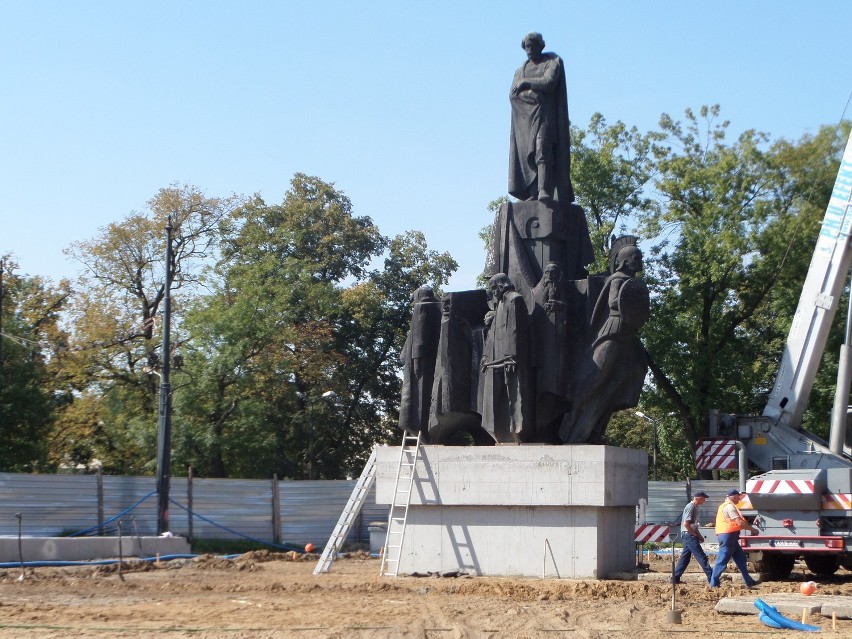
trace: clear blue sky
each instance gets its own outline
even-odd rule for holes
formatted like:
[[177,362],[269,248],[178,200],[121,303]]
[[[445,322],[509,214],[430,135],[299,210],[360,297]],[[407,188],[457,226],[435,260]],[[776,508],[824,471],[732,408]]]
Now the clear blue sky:
[[484,1],[171,1],[0,0],[0,255],[12,251],[24,273],[58,278],[78,273],[61,251],[72,241],[94,238],[100,227],[143,209],[157,190],[175,182],[195,184],[211,196],[260,193],[268,203],[280,202],[295,171],[333,181],[353,202],[355,215],[370,215],[386,236],[417,228],[425,232],[431,250],[450,251],[461,265],[447,290],[472,289],[485,260],[478,230],[491,221],[486,204],[506,192],[509,124],[508,91],[514,69],[524,61],[520,39],[530,30],[542,31],[548,47],[565,59],[572,122],[585,127],[595,111],[645,131],[655,128],[662,112],[681,118],[685,108],[719,103],[734,132],[752,128],[792,140],[841,119],[852,87],[849,41],[852,1],[716,1],[712,2],[592,0]]

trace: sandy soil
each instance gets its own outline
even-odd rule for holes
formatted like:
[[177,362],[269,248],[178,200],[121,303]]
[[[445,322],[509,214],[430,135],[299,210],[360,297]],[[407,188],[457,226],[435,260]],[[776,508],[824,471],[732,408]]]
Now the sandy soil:
[[[704,637],[789,637],[792,631],[771,630],[754,615],[729,616],[714,612],[714,606],[721,597],[775,592],[798,592],[800,580],[813,578],[798,567],[790,582],[765,584],[755,593],[735,584],[712,591],[697,581],[676,586],[677,606],[683,610],[681,626],[665,621],[671,606],[672,586],[664,582],[671,558],[651,558],[651,571],[659,572],[659,581],[599,581],[465,577],[379,577],[379,561],[358,553],[337,560],[328,574],[313,576],[316,558],[255,551],[231,560],[210,556],[153,565],[140,563],[124,566],[119,574],[116,566],[30,569],[21,580],[21,569],[0,571],[0,638],[189,637],[206,639],[275,638],[358,638],[474,639],[568,637],[579,639],[609,637],[655,638],[674,633],[699,633]],[[819,595],[852,595],[852,573],[841,570],[835,577],[820,582]],[[820,625],[832,636],[852,637],[852,620],[838,620],[837,631],[831,631],[831,621],[815,615],[809,622]]]

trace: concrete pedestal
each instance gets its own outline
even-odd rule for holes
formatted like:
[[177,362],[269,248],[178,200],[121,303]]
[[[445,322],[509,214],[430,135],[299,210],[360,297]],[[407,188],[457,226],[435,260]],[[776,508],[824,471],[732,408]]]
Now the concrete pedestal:
[[[632,569],[635,562],[634,530],[636,505],[641,497],[647,499],[647,456],[646,452],[605,446],[506,445],[491,447],[458,447],[427,445],[421,447],[398,570],[399,574],[458,571],[479,575],[569,578],[605,578],[608,574]],[[400,449],[386,446],[377,450],[376,503],[391,504],[396,478]]]

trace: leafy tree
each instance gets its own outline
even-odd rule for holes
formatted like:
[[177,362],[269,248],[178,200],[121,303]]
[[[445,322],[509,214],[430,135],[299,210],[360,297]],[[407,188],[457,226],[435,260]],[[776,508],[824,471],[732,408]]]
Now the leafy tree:
[[654,238],[645,276],[652,291],[652,329],[642,333],[649,355],[653,381],[642,402],[657,414],[675,413],[683,426],[687,456],[706,431],[706,418],[711,407],[742,414],[759,411],[763,406],[807,266],[824,206],[836,166],[838,136],[826,129],[816,139],[804,138],[797,146],[783,141],[769,147],[767,135],[748,130],[732,144],[725,143],[727,122],[719,122],[719,106],[701,108],[698,115],[687,109],[685,125],[664,114],[660,122],[666,145],[658,147],[657,203],[643,214],[640,236]]
[[[331,183],[297,173],[281,205],[270,206],[257,196],[234,214],[233,233],[223,238],[223,256],[209,285],[214,292],[198,300],[185,322],[191,340],[187,345],[185,374],[192,377],[192,394],[176,393],[177,454],[174,462],[191,465],[202,474],[217,476],[267,476],[274,472],[280,477],[338,477],[360,468],[372,444],[388,436],[398,401],[398,353],[407,325],[411,291],[422,283],[442,284],[456,265],[450,257],[427,251],[422,234],[412,233],[388,241],[367,217],[354,217],[350,200]],[[372,260],[386,251],[384,270],[369,269]]]
[[[85,267],[68,317],[73,328],[71,351],[65,370],[75,389],[75,406],[67,408],[58,425],[63,436],[57,439],[54,454],[84,463],[93,458],[101,459],[107,471],[128,473],[152,471],[155,460],[156,419],[159,382],[157,370],[162,357],[173,355],[161,353],[160,317],[167,268],[172,277],[172,290],[187,297],[197,283],[201,268],[211,259],[224,224],[239,201],[236,197],[211,199],[194,186],[173,186],[162,189],[148,203],[148,213],[133,213],[120,222],[107,225],[94,240],[74,243],[67,252]],[[173,256],[170,264],[165,264],[167,223],[173,228]],[[176,295],[173,309],[177,326],[182,312],[181,295]]]
[[192,338],[186,369],[206,390],[185,403],[178,393],[176,407],[186,429],[175,431],[183,443],[183,455],[175,458],[211,476],[267,476],[274,471],[283,477],[299,476],[310,460],[293,458],[292,450],[307,451],[315,420],[305,419],[325,406],[315,400],[333,387],[336,355],[329,317],[336,313],[339,302],[338,284],[345,279],[363,275],[371,256],[382,247],[383,239],[368,217],[354,218],[349,199],[321,180],[297,173],[281,206],[270,206],[257,196],[233,214],[233,232],[223,238],[223,256],[216,268],[218,277],[210,283],[214,293],[199,300],[186,324]]
[[430,285],[439,297],[442,289],[458,265],[449,254],[428,250],[424,235],[418,231],[410,231],[389,240],[383,270],[373,270],[367,283],[344,290],[343,300],[345,311],[341,318],[338,342],[345,357],[349,402],[343,423],[355,462],[347,461],[348,468],[362,467],[372,444],[377,442],[398,441],[399,437],[396,427],[400,400],[400,357],[405,338],[409,330],[412,312],[412,295],[419,286]]
[[[762,406],[776,375],[780,357],[811,261],[819,231],[837,174],[839,161],[848,138],[851,124],[847,121],[838,126],[824,126],[814,135],[806,135],[796,142],[780,140],[773,145],[773,161],[785,177],[777,196],[784,207],[789,209],[795,218],[788,232],[782,227],[766,240],[785,248],[776,284],[769,298],[765,321],[775,320],[776,330],[769,345],[770,353],[770,377],[760,388]],[[804,427],[828,440],[830,418],[836,384],[839,348],[844,338],[844,314],[842,310],[836,316],[803,420]],[[839,309],[848,309],[848,286],[838,304]]]
[[613,414],[602,442],[608,445],[648,451],[648,480],[678,481],[694,474],[694,462],[689,450],[681,423],[675,414],[668,414],[653,418],[649,416],[641,417],[637,415],[635,409],[619,411]]
[[596,112],[590,120],[588,130],[572,127],[572,148],[571,171],[578,204],[585,209],[591,239],[598,258],[590,272],[604,272],[607,268],[606,260],[612,234],[623,234],[629,219],[652,206],[650,196],[646,191],[646,185],[655,176],[657,144],[664,136],[654,132],[643,135],[634,127],[628,128],[622,121],[608,126],[602,114]]
[[23,472],[49,469],[48,450],[49,435],[58,402],[62,401],[62,394],[53,391],[59,386],[55,379],[56,359],[65,346],[66,337],[59,324],[60,314],[66,303],[70,292],[68,281],[63,281],[57,287],[40,277],[32,277],[18,274],[16,264],[7,256],[0,260],[0,470],[11,472]]

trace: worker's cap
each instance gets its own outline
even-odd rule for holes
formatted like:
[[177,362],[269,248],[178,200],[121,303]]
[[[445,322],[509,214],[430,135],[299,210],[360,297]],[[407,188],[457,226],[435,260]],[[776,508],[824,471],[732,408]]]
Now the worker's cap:
[[709,498],[709,496],[706,492],[702,491],[697,491],[699,492],[694,493],[694,497],[698,497]]
[[736,496],[744,494],[746,494],[737,489],[732,489],[727,492],[727,496]]

